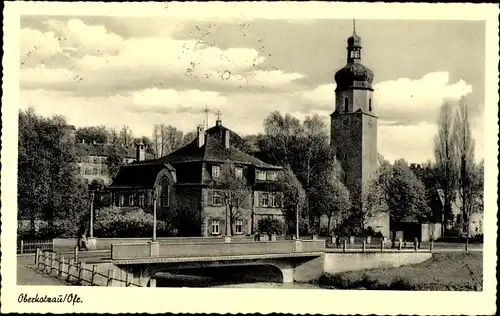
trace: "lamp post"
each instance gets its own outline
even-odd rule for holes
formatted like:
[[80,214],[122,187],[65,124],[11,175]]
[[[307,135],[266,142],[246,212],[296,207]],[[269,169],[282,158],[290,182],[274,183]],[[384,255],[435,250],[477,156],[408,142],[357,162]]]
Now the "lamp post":
[[90,218],[90,223],[89,234],[92,239],[93,236],[93,217],[94,205],[95,191],[93,190],[92,189],[91,193]]
[[157,196],[157,192],[156,188],[153,188],[153,193],[152,191],[153,197],[153,241],[156,241],[156,221],[156,210],[157,206],[156,204]]
[[298,241],[299,237],[299,204],[300,196],[298,193],[298,197],[296,207],[296,238]]

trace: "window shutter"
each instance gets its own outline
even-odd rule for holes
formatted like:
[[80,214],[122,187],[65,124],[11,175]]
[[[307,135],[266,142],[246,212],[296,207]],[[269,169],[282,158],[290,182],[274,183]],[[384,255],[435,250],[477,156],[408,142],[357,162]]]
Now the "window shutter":
[[207,224],[208,228],[207,226],[207,231],[208,235],[211,235],[213,231],[212,226],[212,219],[208,219]]
[[213,204],[212,198],[213,196],[213,191],[211,190],[207,190],[207,200],[205,204],[206,205],[212,206]]

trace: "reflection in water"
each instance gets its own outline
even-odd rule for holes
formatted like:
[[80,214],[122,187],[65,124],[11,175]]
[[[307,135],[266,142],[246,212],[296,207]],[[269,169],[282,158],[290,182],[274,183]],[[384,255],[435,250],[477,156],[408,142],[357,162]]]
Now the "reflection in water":
[[318,288],[320,287],[312,284],[291,283],[283,284],[281,271],[275,267],[269,266],[238,266],[226,267],[211,268],[175,270],[160,272],[155,275],[157,282],[156,287],[211,287],[234,288]]

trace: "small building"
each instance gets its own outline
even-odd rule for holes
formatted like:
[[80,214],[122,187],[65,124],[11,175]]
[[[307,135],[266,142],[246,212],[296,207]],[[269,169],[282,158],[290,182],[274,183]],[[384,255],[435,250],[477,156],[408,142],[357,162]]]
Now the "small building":
[[[107,159],[113,155],[118,155],[122,160],[122,164],[128,164],[138,160],[137,153],[134,147],[99,143],[94,142],[92,143],[86,143],[83,140],[81,143],[77,143],[76,146],[78,160],[77,164],[79,175],[90,183],[93,180],[102,180],[106,184],[111,184],[111,179],[110,174],[106,163]],[[144,153],[144,159],[153,159],[152,155]]]
[[[248,235],[255,232],[259,219],[269,216],[285,221],[282,210],[282,195],[278,189],[278,174],[283,168],[268,164],[238,149],[236,145],[242,143],[241,137],[224,126],[219,118],[213,127],[205,131],[199,125],[196,140],[163,157],[148,161],[138,161],[126,166],[121,167],[114,181],[108,188],[112,192],[114,205],[121,207],[141,207],[147,209],[153,204],[153,192],[156,192],[157,210],[158,218],[172,221],[181,236],[212,236],[227,235],[231,232],[230,224],[234,235]],[[222,168],[228,162],[235,166],[235,177],[243,179],[248,187],[248,197],[231,221],[223,197],[223,193],[218,186],[217,180],[221,175]]]

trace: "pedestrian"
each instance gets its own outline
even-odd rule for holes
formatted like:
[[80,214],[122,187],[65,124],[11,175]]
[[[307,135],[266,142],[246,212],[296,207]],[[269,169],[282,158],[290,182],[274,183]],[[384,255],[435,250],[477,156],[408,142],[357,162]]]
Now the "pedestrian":
[[87,247],[87,240],[86,235],[87,231],[86,227],[82,227],[80,230],[78,237],[78,248],[80,251],[84,250],[88,250]]

